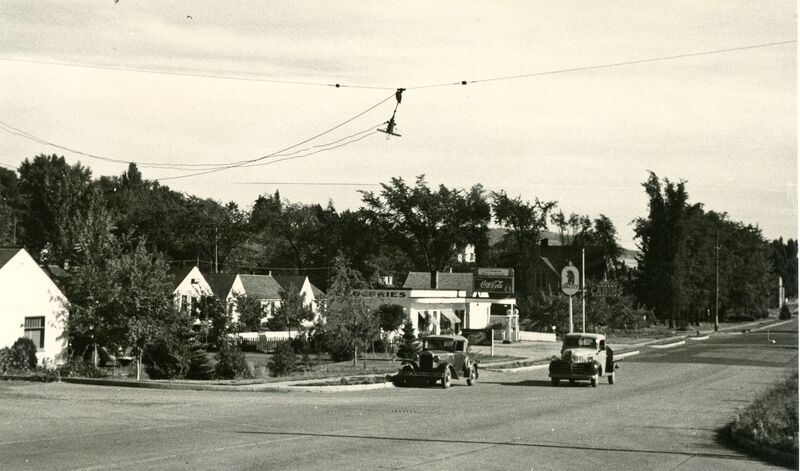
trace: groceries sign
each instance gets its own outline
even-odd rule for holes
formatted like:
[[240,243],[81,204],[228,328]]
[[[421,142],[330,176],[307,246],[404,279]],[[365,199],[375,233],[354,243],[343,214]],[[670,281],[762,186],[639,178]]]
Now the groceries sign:
[[514,293],[514,276],[513,269],[505,268],[479,268],[474,278],[474,285],[475,291],[490,293]]

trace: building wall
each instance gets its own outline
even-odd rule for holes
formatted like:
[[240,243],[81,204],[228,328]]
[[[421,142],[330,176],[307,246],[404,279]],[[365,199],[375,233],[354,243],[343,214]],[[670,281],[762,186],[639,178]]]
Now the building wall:
[[37,357],[40,362],[46,359],[50,362],[58,361],[66,346],[66,339],[58,339],[63,333],[67,312],[67,300],[58,288],[27,252],[22,250],[0,269],[0,347],[9,347],[20,337],[25,336],[25,317],[44,317],[44,346],[37,351]]
[[[209,296],[213,294],[211,289],[207,282],[197,267],[194,267],[182,281],[174,291],[175,306],[179,309],[191,309],[193,298],[197,303],[204,296]],[[196,283],[191,283],[193,279]]]

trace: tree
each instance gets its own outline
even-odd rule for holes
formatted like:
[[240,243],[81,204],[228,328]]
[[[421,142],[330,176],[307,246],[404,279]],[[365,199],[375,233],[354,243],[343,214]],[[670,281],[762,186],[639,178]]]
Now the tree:
[[73,218],[87,210],[99,195],[93,191],[91,183],[91,170],[78,164],[72,165],[66,163],[65,158],[54,155],[47,156],[42,154],[35,157],[31,160],[25,159],[20,166],[18,171],[20,176],[18,187],[20,201],[22,202],[21,220],[23,241],[28,249],[34,254],[49,247],[49,260],[64,261],[69,251],[69,246],[64,244],[65,239],[62,235]]
[[227,309],[227,304],[215,296],[204,296],[200,298],[197,307],[197,316],[200,323],[200,328],[197,334],[198,339],[201,345],[204,349],[218,349],[230,330],[231,329],[230,316]]
[[594,221],[594,225],[591,237],[591,243],[600,246],[602,249],[606,267],[607,275],[611,274],[613,278],[616,273],[619,259],[622,253],[622,247],[619,245],[617,231],[612,221],[605,214],[600,214]]
[[546,229],[549,213],[557,206],[555,201],[541,201],[537,198],[532,204],[528,201],[523,202],[520,197],[511,198],[503,191],[493,193],[493,201],[492,206],[496,223],[507,228],[508,232],[505,236],[513,241],[517,253],[516,260],[516,276],[518,280],[517,285],[523,287],[523,291],[528,285],[528,269],[537,252],[541,232]]
[[216,271],[218,263],[224,266],[230,252],[245,243],[250,236],[250,226],[247,213],[240,210],[234,202],[230,202],[226,205],[220,205],[216,200],[191,197],[186,201],[182,219],[185,223],[186,232],[192,236],[195,252],[208,259],[214,261]]
[[376,320],[361,297],[355,295],[353,291],[366,286],[358,273],[353,269],[341,253],[334,261],[334,273],[323,303],[323,316],[326,320],[325,328],[328,341],[328,351],[335,360],[339,361],[352,357],[355,363],[359,349],[365,350],[377,336],[379,330]]
[[376,313],[377,315],[380,328],[385,332],[392,332],[398,329],[404,322],[406,315],[402,306],[394,304],[384,304],[379,306]]
[[267,322],[267,328],[274,331],[283,330],[287,330],[290,334],[292,329],[298,329],[303,321],[309,321],[313,319],[315,314],[305,299],[305,294],[296,289],[290,289],[289,291],[283,290],[280,291],[281,301],[279,305],[275,310],[274,315]]
[[490,214],[481,187],[476,185],[468,194],[459,189],[450,189],[441,184],[435,192],[429,187],[423,176],[418,177],[415,185],[411,188],[400,178],[393,178],[389,184],[382,184],[382,191],[378,196],[372,192],[362,192],[362,200],[365,204],[370,220],[379,225],[389,240],[407,253],[409,257],[431,274],[431,288],[436,284],[435,272],[443,270],[457,252],[470,243],[484,246]]
[[242,294],[237,293],[235,297],[235,304],[239,317],[238,323],[239,325],[238,331],[257,332],[261,330],[261,322],[265,315],[265,311],[264,307],[259,299]]
[[403,323],[402,332],[402,341],[398,348],[396,356],[403,359],[417,360],[421,349],[420,345],[414,332],[413,324],[410,319],[406,319]]

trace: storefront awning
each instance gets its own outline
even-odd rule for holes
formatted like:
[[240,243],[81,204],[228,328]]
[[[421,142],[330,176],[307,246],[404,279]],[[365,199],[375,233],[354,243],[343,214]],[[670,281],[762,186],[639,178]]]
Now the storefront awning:
[[443,316],[447,319],[453,324],[460,323],[461,321],[455,314],[452,310],[446,309],[440,311],[441,315]]

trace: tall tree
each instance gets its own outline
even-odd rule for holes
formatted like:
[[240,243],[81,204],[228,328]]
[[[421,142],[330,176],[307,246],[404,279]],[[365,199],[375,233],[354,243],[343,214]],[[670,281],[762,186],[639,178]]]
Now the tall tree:
[[508,229],[507,237],[513,241],[517,251],[516,274],[518,285],[527,289],[528,283],[528,270],[537,253],[541,232],[547,229],[547,222],[550,214],[556,206],[556,201],[541,201],[537,198],[533,203],[522,200],[519,196],[514,198],[510,197],[503,191],[493,193],[493,202],[492,206],[496,223]]
[[435,191],[429,187],[423,176],[418,177],[414,186],[408,186],[402,178],[392,178],[390,184],[382,184],[382,190],[379,195],[372,192],[362,192],[362,200],[371,221],[380,226],[390,240],[408,254],[417,266],[431,273],[431,287],[435,287],[436,280],[435,272],[444,269],[458,251],[470,243],[484,244],[482,238],[489,232],[484,230],[491,218],[481,189],[478,185],[467,193],[459,189],[450,189],[441,184]]
[[71,220],[77,215],[86,211],[99,195],[91,189],[91,170],[79,164],[69,165],[64,158],[54,155],[47,156],[43,154],[23,161],[19,168],[19,194],[23,202],[22,223],[24,227],[24,242],[26,247],[34,253],[50,247],[50,259],[60,261],[66,258],[69,248],[63,245],[62,232],[66,230]]

